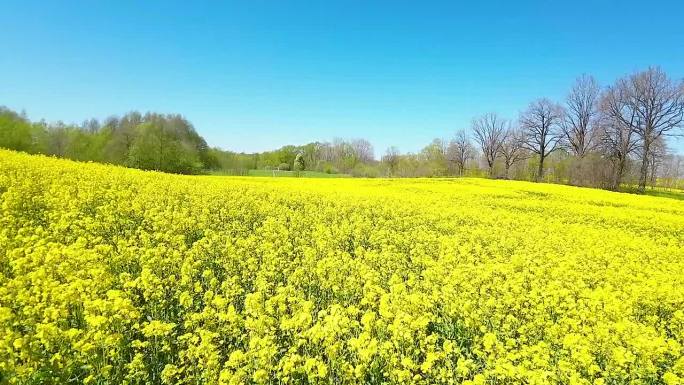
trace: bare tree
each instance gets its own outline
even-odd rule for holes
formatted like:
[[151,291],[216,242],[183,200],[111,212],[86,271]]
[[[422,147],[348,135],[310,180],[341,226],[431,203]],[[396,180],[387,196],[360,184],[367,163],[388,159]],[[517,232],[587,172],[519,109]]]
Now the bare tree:
[[98,132],[100,130],[101,126],[98,120],[94,118],[84,120],[81,126],[81,129],[91,134]]
[[333,163],[337,168],[346,172],[350,171],[356,167],[359,163],[365,163],[373,161],[374,157],[373,146],[368,140],[362,139],[354,139],[349,141],[339,138],[334,138],[332,143],[327,143],[321,146],[321,159],[327,162]]
[[450,142],[447,149],[447,159],[456,166],[459,176],[462,176],[465,170],[467,161],[473,156],[474,149],[465,130],[458,130],[454,137]]
[[496,113],[489,113],[473,120],[472,125],[472,130],[477,141],[484,155],[488,168],[488,173],[491,177],[495,161],[500,153],[506,130],[509,125],[508,121],[501,119]]
[[581,75],[576,81],[571,91],[566,100],[566,112],[563,121],[562,128],[565,142],[567,142],[567,146],[572,153],[580,159],[584,158],[587,153],[595,148],[596,144],[595,125],[598,113],[599,87],[597,83],[593,77],[588,75]]
[[400,153],[397,147],[393,146],[387,148],[385,155],[382,158],[382,162],[388,165],[389,176],[393,176],[396,170],[399,161]]
[[539,164],[537,176],[537,181],[543,177],[544,167],[544,161],[552,152],[556,150],[562,137],[562,133],[559,127],[563,117],[563,109],[557,104],[545,98],[541,98],[531,103],[526,111],[521,114],[519,121],[520,127],[524,134],[524,147],[531,152],[539,156]]
[[635,126],[637,134],[641,141],[641,163],[639,181],[639,191],[644,192],[647,181],[649,168],[649,160],[654,143],[661,137],[673,134],[682,127],[684,120],[684,83],[675,84],[664,71],[656,67],[630,76],[625,82],[626,86],[625,95],[628,107],[636,112],[639,124]]
[[628,159],[637,149],[636,127],[640,124],[636,111],[630,107],[628,99],[628,83],[622,79],[617,81],[615,85],[608,88],[601,98],[600,107],[601,111],[600,130],[600,146],[606,157],[612,161],[614,170],[610,188],[616,190],[620,187]]
[[364,139],[355,139],[351,141],[350,145],[357,160],[361,162],[368,162],[374,160],[374,150],[372,144],[368,140]]
[[507,180],[509,177],[509,169],[516,163],[527,158],[528,154],[524,145],[524,134],[519,130],[509,127],[505,133],[500,152],[504,162],[505,171],[504,175]]

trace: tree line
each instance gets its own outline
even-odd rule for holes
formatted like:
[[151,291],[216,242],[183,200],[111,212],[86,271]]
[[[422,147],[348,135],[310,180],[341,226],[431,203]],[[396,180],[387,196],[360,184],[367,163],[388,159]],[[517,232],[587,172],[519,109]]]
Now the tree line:
[[109,117],[103,123],[95,119],[86,120],[81,125],[67,124],[62,122],[48,123],[43,120],[38,122],[30,122],[25,113],[18,113],[0,106],[0,147],[31,153],[39,153],[83,161],[91,161],[115,164],[147,170],[157,170],[174,173],[194,174],[216,167],[216,163],[206,142],[186,119],[176,114],[164,114],[131,112],[121,117]]
[[[516,120],[505,119],[493,112],[473,119],[470,128],[470,135],[464,130],[458,131],[451,141],[436,139],[420,153],[419,158],[432,165],[429,172],[439,175],[462,175],[470,169],[494,177],[549,181],[617,190],[625,184],[635,185],[641,193],[649,185],[681,186],[684,175],[684,160],[681,155],[668,153],[667,138],[684,135],[684,81],[673,81],[661,68],[653,67],[621,78],[603,89],[591,75],[582,75],[575,82],[564,101],[559,103],[544,97],[531,102]],[[401,167],[406,158],[415,158],[414,154],[401,155],[391,146],[382,157],[390,175],[413,176],[411,171]]]
[[648,184],[673,186],[684,180],[684,158],[668,151],[667,138],[684,133],[684,81],[673,81],[662,69],[655,67],[623,77],[606,87],[601,87],[591,75],[583,75],[578,78],[563,101],[558,102],[543,98],[531,102],[517,119],[507,119],[495,113],[488,113],[473,119],[469,128],[457,130],[450,140],[436,138],[417,153],[402,153],[394,146],[388,148],[380,158],[376,159],[372,144],[364,139],[335,139],[331,141],[285,146],[276,150],[257,153],[238,153],[210,147],[182,115],[131,112],[120,117],[110,117],[101,122],[95,119],[86,120],[81,125],[30,121],[24,114],[0,107],[0,147],[33,153],[40,153],[78,160],[103,162],[150,170],[189,174],[212,172],[241,175],[254,169],[283,170],[309,170],[365,177],[427,177],[472,176],[543,181],[604,188],[616,190],[625,184],[634,185],[642,192]]

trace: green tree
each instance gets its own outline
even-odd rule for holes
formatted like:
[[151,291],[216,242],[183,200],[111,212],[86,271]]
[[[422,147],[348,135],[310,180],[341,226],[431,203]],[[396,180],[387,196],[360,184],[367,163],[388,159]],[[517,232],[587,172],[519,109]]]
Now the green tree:
[[305,162],[302,153],[298,153],[295,158],[294,161],[294,171],[300,172],[305,170]]
[[30,152],[32,148],[32,144],[31,125],[27,119],[12,111],[4,107],[0,107],[0,147],[20,151]]

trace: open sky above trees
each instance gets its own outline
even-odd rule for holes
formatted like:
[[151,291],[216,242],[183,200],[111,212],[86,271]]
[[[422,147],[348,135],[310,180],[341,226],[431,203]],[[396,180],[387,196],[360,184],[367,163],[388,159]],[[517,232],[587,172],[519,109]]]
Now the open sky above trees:
[[[183,114],[210,145],[237,151],[260,151],[340,137],[368,139],[374,146],[376,159],[392,144],[402,152],[418,152],[435,137],[451,138],[458,129],[470,129],[472,119],[494,111],[502,118],[516,120],[532,101],[543,96],[561,104],[577,76],[591,73],[603,87],[626,75],[658,64],[675,81],[684,77],[684,29],[680,28],[684,4],[677,1],[655,1],[644,18],[644,3],[634,1],[568,2],[433,2],[413,3],[383,2],[251,2],[193,5],[170,2],[125,2],[98,3],[13,1],[2,2],[3,54],[0,59],[0,103],[16,111],[26,110],[31,120],[78,122],[94,117],[101,120],[133,110]],[[684,141],[671,141],[671,148],[684,153]]]

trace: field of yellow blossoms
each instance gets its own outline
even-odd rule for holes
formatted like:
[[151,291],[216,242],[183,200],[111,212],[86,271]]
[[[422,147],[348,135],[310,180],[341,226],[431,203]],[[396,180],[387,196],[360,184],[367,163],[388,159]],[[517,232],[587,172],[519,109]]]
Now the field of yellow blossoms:
[[252,178],[170,175],[0,151],[0,384],[470,384],[680,384],[684,379],[684,201],[551,185],[477,179],[354,179]]

